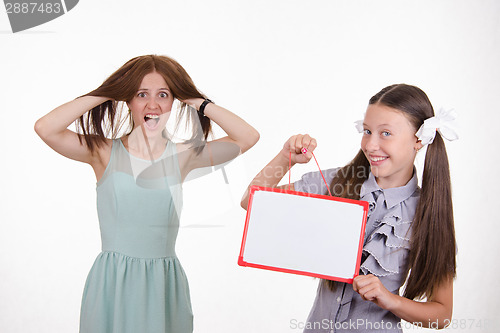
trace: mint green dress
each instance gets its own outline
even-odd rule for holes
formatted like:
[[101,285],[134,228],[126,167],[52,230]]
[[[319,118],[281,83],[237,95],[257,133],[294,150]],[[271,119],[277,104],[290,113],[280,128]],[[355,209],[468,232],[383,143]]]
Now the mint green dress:
[[114,140],[109,163],[102,177],[97,184],[97,205],[102,241],[102,251],[98,256],[88,276],[83,294],[80,323],[80,333],[154,333],[167,332],[176,333],[193,332],[193,320],[188,283],[186,276],[175,252],[175,243],[179,225],[179,219],[182,203],[181,179],[175,144],[168,141],[163,155],[156,161],[141,160],[129,154],[120,140]]

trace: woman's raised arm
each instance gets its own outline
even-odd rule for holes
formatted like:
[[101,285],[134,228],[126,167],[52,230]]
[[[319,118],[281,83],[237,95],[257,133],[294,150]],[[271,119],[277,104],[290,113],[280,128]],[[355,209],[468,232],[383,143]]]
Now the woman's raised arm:
[[83,96],[62,105],[56,108],[44,116],[37,120],[34,127],[36,132],[47,145],[63,156],[79,161],[88,163],[92,165],[97,156],[90,151],[84,141],[81,142],[78,134],[68,129],[67,127],[89,110],[109,100],[110,98],[90,96]]
[[[230,111],[220,106],[213,103],[208,103],[204,110],[204,114],[222,128],[226,132],[227,136],[213,141],[214,142],[228,142],[236,144],[240,149],[242,154],[256,144],[260,136],[256,129],[254,128],[238,116]],[[205,99],[197,98],[183,101],[190,105],[198,110]]]
[[[252,126],[235,114],[228,110],[220,106],[210,102],[204,109],[204,114],[222,128],[226,132],[227,136],[208,142],[207,147],[199,154],[191,154],[183,171],[184,175],[188,173],[192,170],[197,168],[221,164],[237,157],[240,153],[244,153],[253,146],[259,139],[260,135]],[[194,98],[182,101],[184,102],[199,111],[201,105],[205,100],[201,98]]]

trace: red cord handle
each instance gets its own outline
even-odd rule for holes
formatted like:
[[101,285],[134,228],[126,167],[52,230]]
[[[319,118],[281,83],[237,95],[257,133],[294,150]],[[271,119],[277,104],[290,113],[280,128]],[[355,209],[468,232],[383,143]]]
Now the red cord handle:
[[[315,156],[313,152],[311,150],[311,153],[317,165],[321,175],[327,188],[329,194],[332,196],[330,189],[323,174]],[[288,190],[292,189],[291,188],[291,158],[292,154],[290,150],[289,159],[289,179]],[[308,153],[306,148],[302,148],[301,152],[304,154]]]

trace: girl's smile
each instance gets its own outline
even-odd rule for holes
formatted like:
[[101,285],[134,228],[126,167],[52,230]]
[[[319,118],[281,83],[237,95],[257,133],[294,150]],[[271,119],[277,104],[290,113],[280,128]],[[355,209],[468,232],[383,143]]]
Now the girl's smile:
[[369,160],[371,164],[372,165],[379,166],[390,157],[386,156],[375,156],[371,155],[369,156]]
[[415,135],[416,131],[408,118],[399,110],[380,104],[373,104],[368,106],[363,124],[364,132],[361,144],[361,148],[370,163],[372,173],[374,174],[380,187],[385,188],[404,186],[412,177],[414,160],[417,150],[422,146]]

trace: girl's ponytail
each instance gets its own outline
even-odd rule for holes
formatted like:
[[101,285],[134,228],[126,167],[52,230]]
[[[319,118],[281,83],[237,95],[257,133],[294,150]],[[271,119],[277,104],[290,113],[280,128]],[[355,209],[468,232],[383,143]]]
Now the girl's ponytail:
[[412,299],[432,296],[435,286],[448,279],[456,277],[456,249],[449,164],[445,146],[441,135],[437,132],[432,144],[428,145],[424,165],[420,198],[412,224],[411,247],[409,255],[408,268],[410,272],[404,293],[405,297]]

